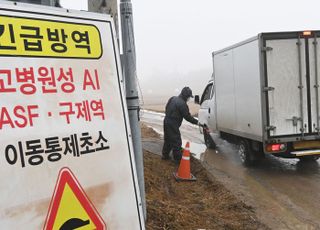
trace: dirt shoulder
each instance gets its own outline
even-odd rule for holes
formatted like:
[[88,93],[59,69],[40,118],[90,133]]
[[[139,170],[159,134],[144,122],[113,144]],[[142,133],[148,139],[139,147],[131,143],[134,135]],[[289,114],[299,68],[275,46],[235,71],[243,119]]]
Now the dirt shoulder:
[[[206,171],[199,161],[193,158],[191,160],[191,171],[197,178],[197,182],[176,182],[172,174],[178,169],[172,161],[163,161],[160,156],[144,150],[144,167],[147,208],[147,229],[213,229],[269,229],[258,221],[253,208],[248,206],[238,199],[212,176],[208,175]],[[155,133],[152,129],[142,125],[142,134],[143,138],[159,138],[159,135]]]

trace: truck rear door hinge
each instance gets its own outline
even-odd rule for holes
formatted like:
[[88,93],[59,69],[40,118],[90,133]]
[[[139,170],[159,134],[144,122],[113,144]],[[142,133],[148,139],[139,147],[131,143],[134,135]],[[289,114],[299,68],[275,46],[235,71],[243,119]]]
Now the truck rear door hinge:
[[263,90],[265,92],[272,91],[276,88],[272,87],[264,87]]
[[263,47],[262,50],[263,52],[272,51],[274,49],[271,47]]
[[276,129],[276,127],[274,126],[266,126],[265,129],[267,131],[272,131]]

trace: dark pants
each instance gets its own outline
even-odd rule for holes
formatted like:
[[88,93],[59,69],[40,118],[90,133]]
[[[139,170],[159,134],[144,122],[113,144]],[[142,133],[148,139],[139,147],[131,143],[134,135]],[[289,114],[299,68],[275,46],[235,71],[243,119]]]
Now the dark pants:
[[182,144],[181,135],[179,129],[179,127],[175,121],[167,119],[165,119],[164,122],[164,143],[163,147],[162,154],[165,157],[169,157],[170,152],[172,149],[172,153],[174,160],[179,161],[181,160],[182,156],[182,150],[181,146]]

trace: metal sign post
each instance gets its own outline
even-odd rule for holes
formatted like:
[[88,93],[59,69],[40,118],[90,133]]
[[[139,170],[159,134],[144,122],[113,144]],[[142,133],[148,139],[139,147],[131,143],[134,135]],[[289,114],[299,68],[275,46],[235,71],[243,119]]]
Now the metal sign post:
[[144,176],[143,157],[141,141],[141,132],[139,124],[139,99],[137,87],[136,76],[136,58],[133,26],[132,5],[130,0],[121,0],[120,5],[121,18],[122,34],[123,56],[122,60],[123,62],[123,72],[125,79],[126,96],[128,109],[133,142],[134,148],[135,157],[138,179],[142,203],[145,219],[146,217],[145,187],[144,184]]

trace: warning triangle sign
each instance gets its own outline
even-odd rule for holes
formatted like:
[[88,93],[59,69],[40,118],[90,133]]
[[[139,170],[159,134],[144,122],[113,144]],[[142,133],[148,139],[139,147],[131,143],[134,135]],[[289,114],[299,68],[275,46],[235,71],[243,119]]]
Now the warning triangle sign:
[[94,207],[89,200],[76,178],[72,173],[70,169],[66,168],[62,168],[59,174],[55,189],[50,205],[45,225],[43,230],[69,230],[73,229],[90,230],[105,230],[106,226],[102,219]]

